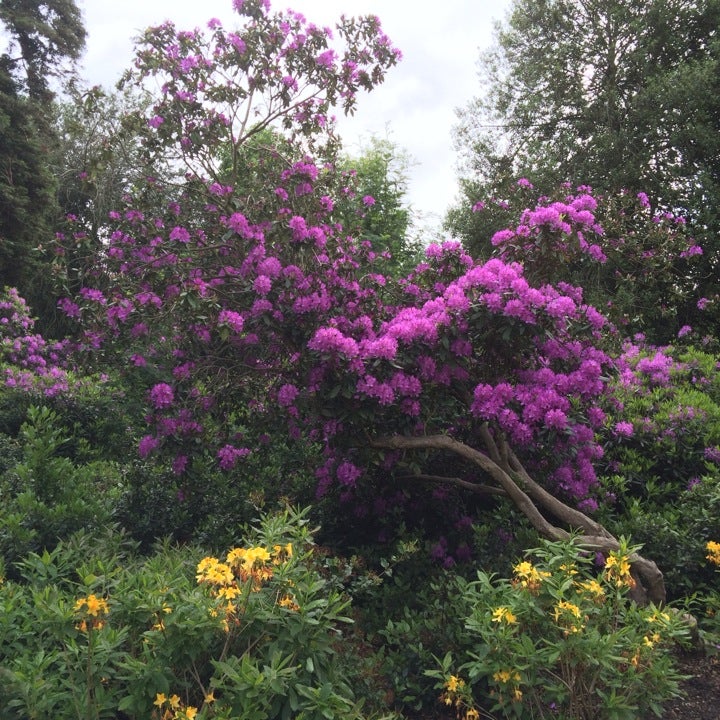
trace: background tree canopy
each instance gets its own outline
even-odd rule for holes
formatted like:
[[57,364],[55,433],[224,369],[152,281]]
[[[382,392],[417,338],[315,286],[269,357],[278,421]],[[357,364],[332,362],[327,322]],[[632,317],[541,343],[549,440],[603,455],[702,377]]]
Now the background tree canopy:
[[[657,206],[686,216],[706,253],[694,281],[710,291],[717,279],[720,182],[720,42],[720,4],[715,0],[630,1],[626,0],[516,0],[506,22],[496,27],[495,46],[480,57],[480,74],[484,92],[462,111],[456,139],[463,161],[462,195],[472,203],[492,197],[506,199],[509,181],[524,176],[543,192],[550,192],[561,182],[589,184],[598,192],[646,192]],[[473,214],[466,203],[449,211],[445,224],[476,254],[487,254],[489,238],[502,224],[493,213]]]

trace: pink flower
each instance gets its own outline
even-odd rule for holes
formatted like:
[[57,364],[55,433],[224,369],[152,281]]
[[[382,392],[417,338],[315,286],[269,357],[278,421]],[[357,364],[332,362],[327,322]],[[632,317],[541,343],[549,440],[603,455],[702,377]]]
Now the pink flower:
[[550,409],[545,414],[545,424],[550,428],[560,431],[564,431],[567,427],[568,419],[565,413],[559,409]]
[[223,310],[219,313],[218,320],[218,325],[223,325],[231,328],[234,332],[239,333],[243,330],[244,320],[240,314],[231,310]]
[[626,437],[632,437],[634,432],[634,428],[632,423],[623,421],[615,424],[614,429],[616,435]]
[[149,456],[159,445],[159,440],[153,436],[147,435],[140,440],[138,447],[138,454],[143,459]]
[[293,216],[290,220],[288,224],[293,234],[293,240],[298,241],[305,240],[309,235],[306,222],[304,218],[300,216]]
[[270,291],[272,287],[272,282],[270,278],[264,275],[259,275],[255,280],[253,284],[253,288],[257,294],[263,296],[267,295]]
[[166,383],[159,383],[152,388],[149,394],[150,400],[156,409],[162,409],[170,407],[174,401],[174,393],[172,388]]
[[278,397],[278,403],[283,407],[288,407],[292,405],[299,394],[299,392],[296,386],[292,384],[285,384],[279,389],[277,399]]
[[356,480],[361,476],[362,471],[350,462],[343,462],[337,469],[336,474],[338,481],[343,485],[347,487],[354,487],[356,484]]
[[182,227],[176,226],[171,231],[169,236],[170,240],[175,240],[179,242],[186,243],[190,242],[190,234],[186,228]]
[[185,470],[188,464],[188,460],[187,456],[183,455],[177,455],[172,464],[172,472],[177,475],[181,475]]
[[228,470],[232,469],[240,458],[246,457],[252,452],[247,448],[237,448],[229,444],[227,444],[218,450],[217,455],[219,462],[220,468],[224,470]]
[[316,57],[316,61],[319,66],[330,68],[333,64],[336,56],[334,50],[330,49],[320,54]]
[[340,331],[335,328],[320,328],[315,334],[308,344],[309,349],[319,352],[339,352],[351,358],[356,357],[359,352],[357,343],[354,339],[344,336]]

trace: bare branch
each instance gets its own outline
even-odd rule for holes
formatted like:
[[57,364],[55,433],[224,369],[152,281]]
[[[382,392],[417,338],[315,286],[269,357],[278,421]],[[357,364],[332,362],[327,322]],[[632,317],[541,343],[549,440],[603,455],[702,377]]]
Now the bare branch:
[[507,493],[501,488],[483,484],[476,483],[456,477],[441,476],[429,474],[414,474],[410,475],[398,476],[397,480],[411,480],[426,481],[452,485],[465,489],[477,494],[486,495],[507,496]]

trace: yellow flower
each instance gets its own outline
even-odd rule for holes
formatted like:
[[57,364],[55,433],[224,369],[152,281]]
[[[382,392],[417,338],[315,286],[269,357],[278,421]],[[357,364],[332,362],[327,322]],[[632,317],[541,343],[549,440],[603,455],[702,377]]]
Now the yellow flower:
[[445,684],[446,689],[451,693],[455,693],[460,689],[464,687],[465,683],[463,679],[456,677],[458,676],[451,675],[448,679]]
[[180,701],[181,703],[180,697],[175,694],[174,694],[169,698],[168,702],[170,706],[173,710],[178,710],[180,706]]
[[292,557],[293,553],[292,543],[288,543],[285,545],[273,545],[273,553],[274,563],[278,563],[284,560],[290,559]]
[[188,720],[192,720],[197,716],[198,710],[197,708],[192,706],[188,706],[185,710],[185,716]]
[[578,586],[580,590],[590,595],[593,600],[597,602],[601,601],[605,597],[605,592],[600,583],[596,580],[592,579],[579,583]]
[[720,566],[720,543],[713,541],[708,541],[706,545],[707,553],[706,558],[713,564]]
[[231,568],[226,564],[219,562],[215,557],[206,557],[198,563],[196,578],[198,583],[208,583],[214,585],[229,585],[233,583],[234,577]]
[[517,619],[510,609],[504,606],[502,606],[493,610],[492,618],[492,622],[503,623],[503,622],[509,625],[516,623]]
[[556,623],[566,628],[565,634],[580,632],[583,628],[582,617],[580,608],[576,605],[567,601],[559,601],[554,608],[553,615]]
[[107,601],[102,598],[98,598],[95,594],[91,594],[86,597],[78,599],[75,604],[75,611],[77,612],[81,611],[84,606],[85,608],[85,612],[88,616],[97,617],[100,615],[107,615],[109,612],[109,607]]
[[295,611],[299,611],[300,607],[299,606],[291,595],[286,595],[278,601],[279,606],[284,607],[290,610]]
[[241,592],[239,588],[235,585],[224,587],[217,591],[217,597],[226,599],[231,600],[238,596]]
[[526,561],[522,561],[513,567],[516,574],[521,577],[526,577],[534,571],[534,566],[530,562]]
[[528,588],[532,592],[536,591],[540,586],[541,582],[546,578],[550,577],[551,573],[537,570],[529,561],[522,561],[513,567],[516,577],[514,583],[519,585],[524,588]]
[[519,682],[522,679],[517,671],[507,670],[501,670],[494,673],[493,678],[496,682],[500,682],[505,684],[511,681],[515,683]]
[[473,709],[468,709],[465,714],[465,720],[479,720],[480,716],[478,711],[476,709],[472,708]]
[[252,567],[257,563],[264,564],[271,559],[271,555],[265,548],[259,547],[253,547],[246,550],[244,555],[243,564],[247,567]]
[[635,587],[635,581],[632,577],[630,571],[630,563],[627,556],[613,552],[608,557],[605,564],[604,573],[607,580],[619,586]]
[[164,693],[156,693],[156,698],[153,704],[158,707],[162,707],[165,703],[167,699]]
[[215,702],[214,691],[211,691],[205,695],[204,702],[207,704],[211,704]]

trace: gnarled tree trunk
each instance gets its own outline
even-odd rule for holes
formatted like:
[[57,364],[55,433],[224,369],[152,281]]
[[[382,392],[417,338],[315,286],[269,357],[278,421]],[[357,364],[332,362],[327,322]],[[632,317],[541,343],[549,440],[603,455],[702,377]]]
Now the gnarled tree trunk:
[[[577,539],[580,545],[588,549],[606,553],[620,548],[618,540],[604,527],[582,512],[566,504],[551,494],[532,479],[504,439],[496,440],[485,425],[480,433],[488,454],[486,454],[446,435],[419,436],[392,436],[376,438],[370,441],[371,447],[400,450],[436,450],[454,453],[481,468],[514,503],[541,535],[553,541],[570,538],[569,531],[550,522],[544,515],[543,511],[567,526],[582,533]],[[667,596],[662,573],[654,562],[634,552],[629,558],[635,584],[629,594],[639,604],[663,604]],[[433,479],[458,485],[471,491],[486,493],[497,489],[455,478],[444,478],[433,475]]]

